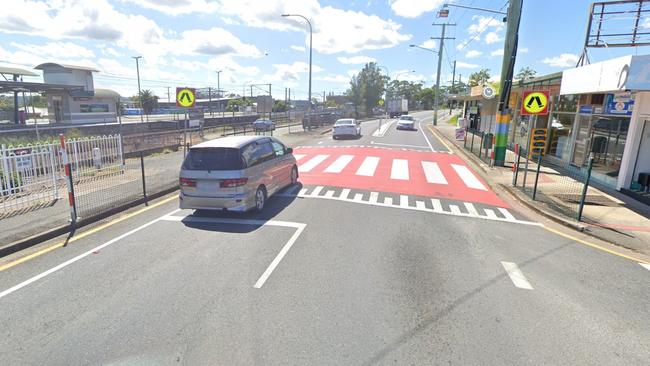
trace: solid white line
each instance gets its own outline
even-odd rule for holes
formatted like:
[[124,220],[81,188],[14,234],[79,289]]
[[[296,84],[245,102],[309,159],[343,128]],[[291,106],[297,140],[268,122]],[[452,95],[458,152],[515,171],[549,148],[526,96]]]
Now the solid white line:
[[449,184],[442,172],[437,163],[434,162],[422,161],[421,164],[425,174],[426,179],[428,183],[441,184],[445,184],[443,185]]
[[325,193],[324,197],[331,198],[329,197],[333,197],[335,192],[331,190],[329,190]]
[[407,195],[400,195],[400,207],[409,207],[409,200]]
[[265,226],[263,225],[271,226],[275,226],[293,228],[298,228],[306,224],[295,222],[276,220],[239,219],[219,218],[205,217],[201,217],[189,215],[185,216],[174,216],[170,214],[159,219],[162,221],[183,222],[208,223],[242,225]]
[[307,188],[302,188],[299,193],[299,196],[305,196],[307,191]]
[[393,159],[392,164],[391,175],[390,179],[401,180],[409,180],[408,160],[402,159]]
[[518,267],[515,263],[501,261],[502,266],[503,266],[514,285],[519,288],[532,290],[533,288],[532,286]]
[[372,136],[379,137],[383,137],[388,130],[396,121],[397,120],[393,120],[389,122],[388,121],[384,124],[381,125],[372,135]]
[[376,145],[390,146],[399,147],[410,147],[423,149],[427,149],[427,146],[414,145],[404,144],[398,144],[386,143],[382,143],[371,141],[371,144]]
[[308,172],[310,171],[329,157],[329,155],[317,155],[311,159],[303,164],[299,166],[298,170],[300,171],[298,172]]
[[498,208],[498,209],[504,216],[507,220],[516,220],[516,219],[507,209],[503,208]]
[[312,192],[311,191],[311,196],[318,196],[320,193],[324,188],[323,186],[316,186]]
[[489,191],[478,179],[470,170],[469,168],[463,165],[451,164],[453,169],[456,171],[459,176],[463,181],[468,188],[478,189],[480,190]]
[[426,135],[421,126],[422,119],[418,123],[418,130],[421,132],[427,143],[432,152],[436,152],[435,151]]
[[377,203],[379,195],[378,192],[370,192],[369,201],[369,203]]
[[349,195],[351,190],[346,188],[347,189],[343,189],[339,197],[345,199],[347,199]]
[[384,200],[384,204],[387,205],[392,206],[393,204],[393,198],[391,197],[385,197]]
[[181,210],[177,209],[161,217],[157,218],[129,231],[110,240],[100,245],[66,261],[50,269],[28,279],[4,291],[0,292],[0,298],[6,296],[47,276],[72,264],[82,259],[91,254],[109,246],[151,225]]
[[422,209],[426,208],[424,201],[416,201],[416,208]]
[[306,156],[305,154],[293,154],[293,155],[296,160],[297,161],[298,161]]
[[457,205],[449,205],[449,207],[450,211],[454,214],[462,214],[462,213]]
[[379,162],[379,157],[367,156],[363,161],[356,173],[356,175],[367,176],[374,176],[375,172],[376,169]]
[[436,212],[443,212],[443,207],[442,209],[441,201],[438,199],[431,199],[432,204],[433,206],[433,210]]
[[306,225],[304,224],[300,224],[301,226],[297,228],[297,229],[286,244],[283,247],[255,284],[254,287],[258,289],[262,287],[268,278],[298,238],[304,229]]
[[363,202],[362,200],[363,198],[363,194],[359,193],[355,194],[355,195],[353,199],[354,202]]
[[484,209],[485,213],[486,213],[487,217],[492,218],[496,218],[498,217],[492,209]]
[[650,264],[643,263],[639,263],[641,266],[648,270],[650,270]]
[[341,155],[331,164],[326,168],[324,172],[327,173],[339,173],[353,160],[354,156],[352,155]]
[[469,213],[472,215],[474,215],[478,216],[479,214],[475,207],[472,203],[466,202],[464,202],[464,205]]

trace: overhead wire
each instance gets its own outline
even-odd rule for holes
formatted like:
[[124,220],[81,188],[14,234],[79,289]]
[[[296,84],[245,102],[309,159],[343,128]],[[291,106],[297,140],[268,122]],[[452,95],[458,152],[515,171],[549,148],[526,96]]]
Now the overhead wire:
[[[491,24],[493,20],[496,20],[494,15],[489,18],[489,19],[481,29],[470,39],[466,41],[462,44],[460,48],[456,48],[457,51],[454,55],[454,57],[462,50],[464,49],[472,42],[482,35],[488,28]],[[501,11],[508,5],[508,1],[506,1],[503,6],[498,10]]]

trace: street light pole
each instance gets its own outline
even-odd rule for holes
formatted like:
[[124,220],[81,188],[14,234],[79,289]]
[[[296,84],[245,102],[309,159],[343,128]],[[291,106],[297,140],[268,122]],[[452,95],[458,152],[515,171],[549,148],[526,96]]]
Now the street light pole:
[[137,80],[138,86],[138,98],[141,110],[140,112],[141,122],[142,123],[144,123],[143,115],[144,111],[142,99],[141,87],[140,85],[139,64],[139,59],[143,58],[141,56],[134,56],[131,58],[135,59],[136,63]]
[[[216,70],[217,76],[217,98],[219,107],[221,108],[221,105],[219,100],[220,98],[220,73],[224,70],[218,70],[217,72]],[[212,114],[212,105],[211,107],[211,116]]]
[[313,42],[312,44],[313,38],[313,31],[311,22],[305,16],[298,14],[282,14],[282,17],[300,17],[304,19],[307,23],[309,25],[310,39],[309,62],[309,74],[308,103],[308,112],[311,112],[311,107],[312,83],[312,54],[313,46],[312,48]]
[[441,37],[431,37],[431,39],[440,39],[440,44],[438,54],[438,60],[436,80],[436,87],[434,99],[434,112],[433,125],[436,126],[438,118],[439,97],[440,91],[440,79],[442,60],[442,56],[444,44],[445,39],[455,39],[453,38],[445,38],[445,34],[446,26],[455,26],[455,24],[451,24],[447,23],[439,24],[434,23],[433,25],[441,25],[442,27]]

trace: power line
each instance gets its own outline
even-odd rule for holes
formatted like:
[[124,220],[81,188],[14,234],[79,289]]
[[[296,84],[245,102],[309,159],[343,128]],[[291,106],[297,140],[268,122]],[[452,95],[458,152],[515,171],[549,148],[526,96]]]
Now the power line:
[[[455,56],[459,53],[458,52],[464,49],[472,42],[482,35],[483,31],[484,33],[490,25],[493,20],[496,20],[494,15],[488,19],[483,28],[469,40],[465,42],[460,46],[462,47],[458,48],[454,56]],[[508,4],[508,2],[507,2],[498,10],[500,11],[504,9]]]

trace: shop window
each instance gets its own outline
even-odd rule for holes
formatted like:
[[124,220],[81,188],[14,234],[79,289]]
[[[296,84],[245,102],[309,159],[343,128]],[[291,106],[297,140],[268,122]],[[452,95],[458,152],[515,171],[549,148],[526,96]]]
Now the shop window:
[[602,105],[604,104],[605,94],[594,94],[592,95],[591,96],[591,104],[594,105]]
[[557,113],[553,113],[551,116],[551,122],[549,132],[548,154],[563,160],[567,161],[569,160],[570,140],[574,122],[575,120],[575,114]]
[[563,95],[558,98],[556,105],[556,110],[560,112],[576,112],[577,108],[578,96],[576,95]]
[[80,107],[80,112],[83,113],[92,113],[105,112],[103,113],[109,112],[109,108],[108,104],[81,104]]
[[590,138],[591,142],[590,151],[594,157],[594,162],[593,171],[604,175],[610,178],[617,178],[625,146],[630,119],[625,117],[614,117],[594,115],[593,120]]

